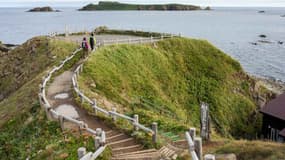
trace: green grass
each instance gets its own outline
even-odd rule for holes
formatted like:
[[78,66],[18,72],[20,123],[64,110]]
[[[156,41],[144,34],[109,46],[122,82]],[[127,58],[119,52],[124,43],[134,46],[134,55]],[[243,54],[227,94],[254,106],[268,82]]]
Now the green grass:
[[22,45],[11,51],[0,59],[0,91],[1,89],[0,97],[2,96],[4,98],[8,96],[27,82],[32,79],[40,73],[47,69],[46,68],[56,64],[65,57],[69,55],[77,47],[75,43],[61,41],[47,38],[48,37],[38,37],[31,39]]
[[[140,115],[140,121],[144,124],[150,124],[154,121],[158,122],[160,131],[167,132],[179,133],[191,126],[199,127],[200,109],[199,104],[204,101],[210,105],[210,114],[212,118],[212,127],[221,134],[227,136],[254,138],[260,129],[260,117],[256,114],[256,105],[252,98],[249,89],[251,85],[246,75],[241,68],[240,64],[204,40],[200,40],[181,38],[163,40],[153,45],[148,44],[142,45],[115,45],[101,48],[93,55],[92,55],[84,66],[84,71],[81,78],[79,78],[80,84],[84,91],[93,98],[97,96],[95,92],[118,104],[124,112],[131,115],[135,113]],[[141,102],[138,97],[142,98],[153,105],[146,106],[145,102]]]
[[221,147],[217,147],[215,150],[215,153],[224,153],[222,154],[229,153],[235,153],[237,157],[237,159],[242,160],[275,160],[284,159],[285,155],[285,145],[271,142],[255,141],[248,141],[242,140],[240,141],[231,141],[227,143]]
[[[6,160],[11,159],[24,159],[28,158],[33,159],[63,159],[72,160],[77,159],[77,149],[80,147],[86,147],[88,151],[94,151],[94,142],[93,137],[75,136],[70,132],[66,131],[63,133],[60,128],[59,123],[55,121],[47,121],[44,111],[40,107],[38,103],[35,103],[29,111],[19,115],[16,117],[9,120],[0,130],[0,151],[1,159]],[[110,152],[108,148],[107,148],[103,155],[98,159],[107,160],[110,156]]]
[[[62,132],[58,123],[54,121],[48,121],[43,110],[39,107],[38,97],[39,85],[43,79],[40,78],[47,74],[46,69],[51,68],[73,52],[76,46],[75,44],[43,37],[31,39],[31,42],[27,42],[27,49],[30,45],[34,45],[34,41],[40,41],[40,44],[45,43],[49,44],[47,48],[37,48],[37,54],[44,56],[48,49],[53,59],[43,56],[38,57],[37,62],[31,62],[43,69],[43,65],[47,67],[42,70],[34,77],[30,77],[28,82],[23,85],[4,100],[0,102],[0,113],[1,117],[0,126],[0,159],[24,159],[28,158],[33,159],[77,159],[77,149],[80,147],[86,147],[88,151],[94,151],[94,140],[90,137],[80,136],[76,136],[72,133],[68,131]],[[80,53],[64,65],[63,69],[59,71],[59,73],[71,68],[74,64],[78,62],[82,54]],[[110,157],[110,151],[108,148],[99,159],[106,160]],[[26,54],[23,49],[21,57],[26,58]],[[42,62],[44,61],[50,61],[48,62]]]

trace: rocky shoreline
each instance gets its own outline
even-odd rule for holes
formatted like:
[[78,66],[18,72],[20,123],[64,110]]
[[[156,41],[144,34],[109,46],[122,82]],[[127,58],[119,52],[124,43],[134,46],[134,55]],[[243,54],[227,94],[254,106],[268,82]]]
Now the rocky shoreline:
[[285,82],[283,82],[280,80],[276,80],[272,78],[265,78],[254,76],[252,76],[256,81],[274,93],[278,95],[279,95],[285,92]]

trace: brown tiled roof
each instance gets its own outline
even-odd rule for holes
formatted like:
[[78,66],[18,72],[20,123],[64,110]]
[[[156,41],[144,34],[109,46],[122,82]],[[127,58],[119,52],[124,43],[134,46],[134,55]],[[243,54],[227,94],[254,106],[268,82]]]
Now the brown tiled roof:
[[282,120],[285,120],[285,93],[282,94],[276,98],[269,102],[262,108],[260,112],[266,114],[267,114]]
[[279,132],[279,135],[285,137],[285,127],[283,130]]

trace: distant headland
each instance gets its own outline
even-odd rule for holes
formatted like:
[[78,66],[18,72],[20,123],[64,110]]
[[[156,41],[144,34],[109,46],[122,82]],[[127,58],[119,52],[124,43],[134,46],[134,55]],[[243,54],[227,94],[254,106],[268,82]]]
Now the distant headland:
[[[100,1],[98,4],[89,4],[78,10],[81,11],[86,11],[105,10],[158,10],[163,11],[167,10],[171,11],[180,10],[203,10],[200,6],[191,5],[175,4],[149,4],[145,5],[137,4],[131,4],[115,2],[104,1]],[[204,10],[211,10],[211,8],[210,7],[206,7]]]
[[48,6],[44,6],[46,7],[37,7],[29,10],[26,12],[62,12],[59,10],[55,10]]

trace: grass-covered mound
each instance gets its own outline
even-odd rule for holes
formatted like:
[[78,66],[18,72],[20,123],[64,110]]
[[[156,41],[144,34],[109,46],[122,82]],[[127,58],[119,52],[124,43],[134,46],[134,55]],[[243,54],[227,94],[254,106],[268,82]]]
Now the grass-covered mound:
[[80,11],[84,11],[101,10],[157,10],[161,11],[170,10],[201,10],[201,7],[192,5],[174,4],[151,4],[147,5],[137,4],[128,4],[116,2],[101,1],[97,4],[89,4],[78,10]]
[[98,98],[98,94],[103,95],[110,101],[119,104],[121,112],[132,114],[136,113],[140,115],[140,120],[142,123],[149,124],[154,121],[158,122],[160,130],[176,132],[186,129],[191,126],[199,127],[200,123],[200,103],[205,102],[209,104],[213,127],[220,133],[225,135],[242,136],[255,136],[256,130],[260,127],[258,115],[256,117],[256,107],[255,103],[251,97],[250,89],[251,89],[250,79],[243,71],[239,63],[216,48],[206,41],[200,40],[181,38],[175,38],[157,42],[156,44],[134,45],[115,45],[101,48],[93,55],[89,59],[84,66],[84,71],[80,79],[80,85],[89,96]]

